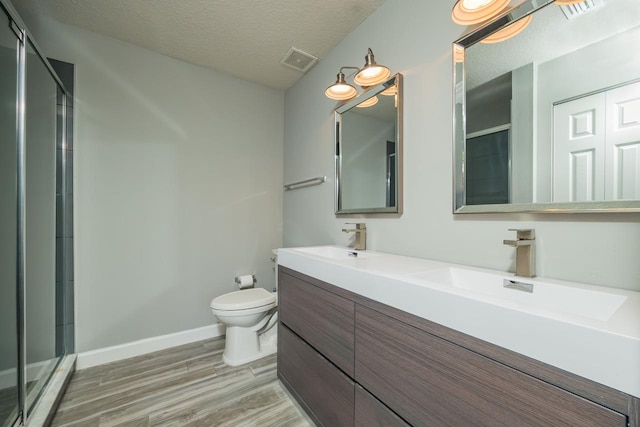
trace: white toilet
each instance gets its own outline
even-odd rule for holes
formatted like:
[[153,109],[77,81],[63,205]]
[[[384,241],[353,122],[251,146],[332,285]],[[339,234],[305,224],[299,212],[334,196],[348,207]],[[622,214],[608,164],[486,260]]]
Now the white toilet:
[[[212,300],[210,306],[213,313],[219,321],[226,325],[226,336],[225,349],[223,353],[223,360],[227,365],[236,366],[250,362],[276,352],[276,339],[265,339],[267,335],[273,335],[275,331],[274,325],[277,320],[276,303],[276,293],[269,292],[262,288],[251,288],[224,294]],[[269,334],[264,332],[272,330]]]

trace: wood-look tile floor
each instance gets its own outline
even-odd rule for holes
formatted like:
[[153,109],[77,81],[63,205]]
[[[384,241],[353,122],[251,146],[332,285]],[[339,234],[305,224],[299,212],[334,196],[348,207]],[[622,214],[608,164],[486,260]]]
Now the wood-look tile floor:
[[84,427],[107,426],[258,426],[313,426],[313,424],[284,390],[276,375],[276,359],[275,355],[238,367],[230,367],[222,362],[224,339],[219,338],[190,344],[75,372],[65,393],[53,420],[52,426],[80,426]]

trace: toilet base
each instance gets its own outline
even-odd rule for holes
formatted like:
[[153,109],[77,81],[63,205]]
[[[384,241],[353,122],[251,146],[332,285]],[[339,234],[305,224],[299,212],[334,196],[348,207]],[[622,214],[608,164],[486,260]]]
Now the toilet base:
[[261,339],[257,332],[253,331],[249,328],[241,327],[227,326],[226,332],[225,347],[222,358],[227,365],[233,366],[237,366],[251,362],[275,353],[277,349],[276,340],[272,339],[267,340]]

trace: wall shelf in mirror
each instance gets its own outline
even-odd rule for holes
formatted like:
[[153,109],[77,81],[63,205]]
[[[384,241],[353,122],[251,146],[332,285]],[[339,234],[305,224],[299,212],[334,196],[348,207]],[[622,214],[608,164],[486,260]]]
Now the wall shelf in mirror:
[[[635,0],[596,1],[581,14],[568,16],[560,6],[549,0],[528,0],[471,31],[453,44],[454,70],[454,128],[453,159],[454,213],[540,212],[545,213],[618,212],[640,212],[640,57],[630,54],[640,42],[640,4]],[[500,43],[488,44],[482,42],[502,29],[526,19],[531,22],[522,32]]]
[[336,177],[335,200],[335,215],[359,214],[357,215],[402,214],[402,74],[396,74],[386,81],[370,88],[359,96],[346,102],[335,110],[335,169]]

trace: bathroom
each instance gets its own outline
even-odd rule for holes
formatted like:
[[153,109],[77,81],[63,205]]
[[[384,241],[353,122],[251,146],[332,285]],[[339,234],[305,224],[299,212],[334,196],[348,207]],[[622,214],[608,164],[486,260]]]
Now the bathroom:
[[[466,215],[452,215],[453,133],[452,43],[468,30],[449,19],[454,1],[387,0],[373,3],[372,13],[330,50],[320,53],[299,45],[322,59],[290,87],[274,88],[252,82],[251,74],[235,77],[182,61],[66,23],[65,16],[46,17],[45,2],[13,2],[46,56],[75,65],[74,144],[73,167],[75,352],[79,369],[222,334],[208,306],[212,298],[237,289],[233,279],[240,274],[255,273],[258,287],[271,290],[275,285],[271,259],[273,248],[353,244],[351,235],[342,232],[346,222],[366,222],[368,250],[514,272],[514,249],[501,243],[514,237],[511,228],[533,228],[536,233],[536,270],[537,276],[640,292],[640,218],[637,213],[593,213],[559,214],[525,213]],[[403,126],[403,214],[349,218],[334,215],[334,109],[339,105],[322,94],[343,65],[361,65],[368,47],[372,47],[377,61],[404,75]],[[326,175],[329,182],[293,191],[283,191],[284,184]],[[160,22],[149,38],[161,37],[166,28]],[[194,44],[193,49],[215,51],[215,46]],[[259,40],[261,27],[246,36]],[[123,22],[134,17],[115,14]]]

